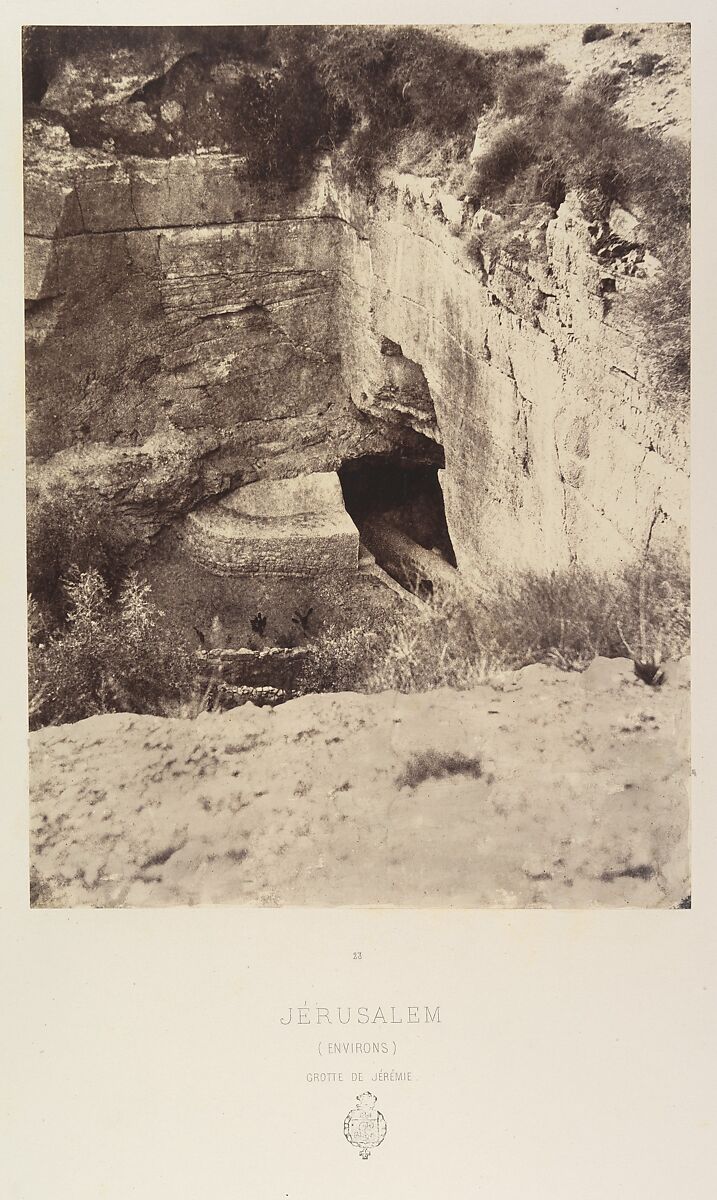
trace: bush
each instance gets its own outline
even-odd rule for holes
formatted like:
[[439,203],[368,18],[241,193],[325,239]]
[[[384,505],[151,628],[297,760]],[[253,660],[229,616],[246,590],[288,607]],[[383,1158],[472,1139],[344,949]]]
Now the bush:
[[652,75],[658,63],[662,61],[662,56],[655,53],[642,53],[638,58],[634,65],[634,72],[643,77],[648,77]]
[[101,713],[122,711],[164,713],[169,705],[180,702],[190,693],[197,675],[193,658],[162,623],[163,615],[149,599],[150,588],[131,572],[121,587],[116,602],[112,603],[108,587],[99,571],[92,567],[65,580],[68,604],[67,625],[54,628],[31,596],[28,611],[30,728],[73,721]]
[[[658,277],[642,289],[637,314],[644,328],[644,346],[655,361],[657,395],[684,404],[689,390],[690,328],[690,149],[628,126],[624,118],[612,108],[616,82],[608,75],[595,75],[573,94],[564,91],[560,73],[539,65],[526,70],[525,80],[501,82],[498,102],[510,121],[476,165],[467,187],[475,199],[507,218],[504,230],[506,244],[541,203],[556,209],[570,190],[581,194],[587,217],[594,220],[606,220],[613,202],[641,211],[640,238],[662,265]],[[539,104],[530,99],[542,94]],[[501,237],[497,226],[492,237]]]
[[[628,205],[635,201],[650,214],[655,249],[669,237],[675,224],[683,228],[689,223],[689,154],[684,148],[628,126],[624,118],[612,108],[616,93],[615,79],[603,73],[590,78],[576,92],[565,91],[565,77],[558,69],[530,68],[523,82],[504,81],[499,91],[500,107],[512,119],[510,140],[521,152],[512,156],[503,173],[492,171],[489,180],[491,201],[496,201],[512,187],[511,201],[529,203],[548,200],[558,180],[562,196],[568,189],[582,192],[595,215],[604,215],[613,200]],[[482,199],[483,165],[480,161],[469,188],[477,198]],[[538,172],[529,172],[535,163]]]
[[613,30],[605,24],[597,23],[587,26],[583,32],[582,39],[583,45],[608,38],[613,35]]
[[498,133],[482,156],[473,176],[472,186],[479,194],[483,203],[488,205],[496,198],[504,195],[509,185],[534,162],[534,150],[526,133],[517,128],[508,128]]
[[401,141],[416,140],[419,134],[427,134],[426,144],[439,145],[445,150],[471,138],[479,115],[494,101],[496,72],[492,58],[417,28],[330,26],[313,30],[312,58],[318,79],[324,89],[331,121],[331,141],[341,146],[347,171],[359,179],[370,180],[384,162],[397,159]]
[[461,775],[465,775],[478,779],[484,777],[480,758],[476,756],[469,756],[457,751],[448,753],[430,749],[425,752],[414,756],[397,778],[396,783],[399,788],[415,788],[430,779],[439,779]]
[[525,116],[537,110],[546,110],[560,103],[568,81],[567,73],[564,68],[556,64],[543,61],[529,61],[517,67],[510,58],[500,59],[497,69],[497,92],[500,102],[500,108],[508,117]]
[[655,278],[645,282],[639,293],[631,299],[630,306],[640,333],[643,350],[647,353],[650,373],[650,384],[659,400],[676,407],[686,406],[690,388],[690,322],[691,300],[689,275],[684,272],[684,260],[689,254],[689,244],[669,257]]
[[326,95],[301,43],[297,42],[294,52],[279,71],[244,75],[236,88],[234,121],[240,144],[246,155],[250,175],[255,178],[279,178],[291,184],[298,181],[304,166],[325,141],[329,133],[331,122]]
[[453,601],[432,601],[383,630],[353,628],[345,633],[330,628],[315,643],[304,667],[298,691],[424,692],[438,687],[473,688],[504,671],[543,661],[567,670],[582,670],[595,656],[620,657],[629,655],[641,663],[656,663],[689,653],[689,576],[686,567],[675,566],[667,556],[654,556],[638,566],[629,567],[612,576],[575,567],[545,575],[526,571],[488,596],[464,596]]
[[566,669],[583,669],[595,656],[619,657],[627,654],[642,661],[681,657],[689,651],[690,617],[690,588],[687,567],[674,563],[668,555],[656,555],[611,576],[576,567],[543,576],[531,571],[523,574],[511,585],[506,585],[484,603],[474,618],[475,637],[480,641],[488,635],[499,640],[504,657],[513,666],[522,666],[532,662],[550,661]]
[[31,593],[54,611],[57,620],[64,618],[67,595],[60,582],[73,571],[76,575],[94,566],[112,590],[118,583],[121,557],[124,548],[116,531],[116,517],[98,494],[91,491],[81,495],[60,486],[45,490],[29,492],[27,507],[27,546],[28,586]]
[[544,175],[561,175],[565,189],[582,191],[596,213],[604,213],[613,200],[628,205],[635,202],[648,213],[653,245],[656,249],[672,235],[672,226],[687,227],[690,215],[690,165],[688,149],[678,143],[664,141],[655,135],[629,127],[624,117],[612,107],[616,95],[614,78],[603,73],[590,78],[574,93],[563,93],[558,102],[542,106],[540,111],[530,106],[522,114],[521,130],[531,145],[534,160],[543,166]]
[[347,105],[357,125],[366,121],[395,130],[414,124],[434,130],[437,134],[451,137],[470,126],[494,94],[494,69],[488,57],[417,28],[405,27],[365,27],[336,26],[323,28],[315,42],[315,58],[318,76],[334,103]]

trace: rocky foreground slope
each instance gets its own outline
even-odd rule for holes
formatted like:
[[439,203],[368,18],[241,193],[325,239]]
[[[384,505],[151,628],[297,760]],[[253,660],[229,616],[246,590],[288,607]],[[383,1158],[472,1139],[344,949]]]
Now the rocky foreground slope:
[[101,716],[31,735],[33,902],[59,906],[171,905],[175,904],[485,906],[523,907],[678,906],[689,893],[688,832],[688,661],[666,666],[663,687],[651,688],[636,678],[628,660],[596,659],[583,675],[535,665],[469,692],[310,695],[275,709],[243,708],[183,720],[125,714]]

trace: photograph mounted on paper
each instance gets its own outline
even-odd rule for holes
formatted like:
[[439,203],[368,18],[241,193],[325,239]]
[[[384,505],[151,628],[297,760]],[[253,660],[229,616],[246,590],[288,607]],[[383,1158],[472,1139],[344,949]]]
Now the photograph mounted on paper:
[[689,908],[689,662],[690,32],[688,25],[29,27],[23,31],[31,904],[40,907],[220,904],[466,908]]

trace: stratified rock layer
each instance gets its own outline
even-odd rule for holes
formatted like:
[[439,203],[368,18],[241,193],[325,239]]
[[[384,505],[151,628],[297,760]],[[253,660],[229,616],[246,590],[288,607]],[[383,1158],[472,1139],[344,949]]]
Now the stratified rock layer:
[[[328,159],[304,187],[291,191],[248,182],[240,160],[218,153],[150,162],[58,147],[29,158],[27,167],[28,431],[30,452],[41,464],[31,477],[40,489],[64,478],[117,499],[138,540],[203,499],[249,481],[333,470],[345,459],[396,448],[421,456],[419,433],[443,443],[446,463],[442,479],[448,525],[459,569],[480,581],[525,567],[552,568],[575,562],[609,567],[656,544],[685,546],[688,496],[686,420],[681,410],[658,405],[650,388],[651,367],[628,320],[625,299],[646,283],[599,261],[576,198],[569,195],[555,218],[541,217],[522,257],[492,257],[481,248],[481,220],[429,178],[387,176],[374,205],[336,185]],[[175,487],[152,483],[178,441],[182,452],[168,458]]]
[[609,277],[619,298],[645,285],[643,280],[614,276],[593,257],[591,235],[575,197],[569,197],[542,233],[521,261],[503,257],[483,269],[468,257],[458,221],[438,221],[434,213],[440,193],[432,181],[400,176],[369,219],[345,196],[350,261],[343,293],[345,301],[344,358],[355,402],[375,414],[392,404],[372,383],[381,335],[397,343],[405,356],[420,363],[434,403],[437,434],[445,448],[446,465],[442,480],[448,526],[459,567],[467,574],[490,578],[518,567],[551,568],[577,560],[592,566],[609,566],[660,540],[684,545],[688,498],[687,429],[683,413],[657,405],[650,387],[650,363],[642,358],[636,330],[620,326],[625,314],[620,302],[608,307],[602,294]]
[[266,575],[330,576],[340,572],[355,573],[358,567],[359,533],[345,509],[338,476],[330,471],[276,481],[262,481],[237,489],[216,501],[211,501],[193,511],[186,520],[184,543],[193,558],[216,573],[241,576]]

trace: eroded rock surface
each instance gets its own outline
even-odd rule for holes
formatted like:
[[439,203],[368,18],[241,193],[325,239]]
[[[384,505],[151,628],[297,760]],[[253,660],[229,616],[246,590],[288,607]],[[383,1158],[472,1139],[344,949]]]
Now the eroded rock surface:
[[[657,543],[683,544],[687,518],[687,427],[684,412],[656,403],[637,331],[628,322],[623,300],[644,285],[644,263],[631,270],[598,258],[598,231],[587,225],[571,195],[552,219],[542,215],[519,257],[483,255],[475,246],[483,216],[444,192],[435,179],[387,175],[373,204],[337,185],[328,158],[304,186],[291,191],[246,180],[241,160],[226,154],[178,156],[169,160],[118,159],[105,152],[46,146],[27,163],[28,434],[33,485],[41,490],[64,478],[118,501],[138,541],[199,501],[253,480],[334,470],[346,459],[396,449],[419,456],[422,435],[443,444],[446,516],[459,568],[478,579],[525,567],[558,567],[576,559],[592,566],[612,565]],[[174,487],[153,481],[170,462]]]
[[676,906],[688,896],[688,664],[672,664],[660,689],[638,681],[628,660],[598,660],[581,676],[537,665],[468,693],[308,696],[271,710],[248,706],[190,721],[125,714],[98,717],[32,734],[32,859],[37,902],[56,905],[160,905],[205,903],[434,905],[523,907]]
[[187,519],[184,544],[195,561],[206,564],[213,573],[243,576],[329,576],[339,573],[356,573],[359,559],[359,533],[345,509],[338,476],[330,471],[276,481],[260,481],[235,490],[217,501],[211,501],[195,510]]
[[434,181],[399,176],[360,234],[348,223],[352,263],[344,291],[347,303],[345,357],[356,403],[374,413],[391,406],[391,397],[371,384],[383,334],[399,345],[404,355],[420,363],[434,403],[436,432],[445,449],[446,465],[442,478],[447,520],[459,567],[468,575],[488,576],[522,567],[564,566],[575,559],[595,567],[613,564],[662,539],[675,545],[684,542],[687,517],[687,429],[684,414],[657,404],[650,388],[650,363],[642,356],[636,330],[623,326],[624,308],[604,300],[608,278],[618,297],[640,288],[644,282],[601,265],[593,251],[594,236],[570,195],[544,229],[545,258],[537,247],[512,261],[503,256],[481,272],[454,227],[435,218],[436,186]]

